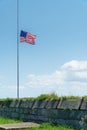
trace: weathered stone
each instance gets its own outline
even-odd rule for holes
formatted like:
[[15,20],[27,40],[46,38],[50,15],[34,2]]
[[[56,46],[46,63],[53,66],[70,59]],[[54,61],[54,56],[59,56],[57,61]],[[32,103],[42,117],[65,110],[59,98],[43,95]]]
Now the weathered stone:
[[3,107],[3,101],[0,101],[0,108]]
[[57,108],[58,103],[59,105],[59,100],[49,100],[46,106],[47,109],[53,108]]
[[72,100],[68,99],[65,99],[67,100],[61,100],[61,101],[58,106],[58,109],[68,109],[72,110],[73,109],[77,109],[78,110],[81,102],[80,98],[79,100],[70,99]]
[[81,107],[79,108],[82,110],[87,110],[87,100],[84,100],[82,103]]
[[38,115],[38,109],[31,109],[30,111],[29,109],[29,114],[36,115]]
[[79,122],[79,128],[82,128],[82,130],[87,130],[87,123],[80,121]]
[[16,100],[15,100],[11,102],[10,107],[15,107],[16,103]]
[[48,122],[49,120],[49,118],[47,117],[41,116],[39,116],[37,117],[38,121]]
[[19,107],[20,106],[21,100],[15,100],[11,102],[10,107]]
[[24,108],[19,108],[19,112],[21,115],[24,111]]
[[38,121],[38,116],[36,115],[30,115],[29,118],[30,116],[30,120],[37,121]]
[[32,108],[34,101],[32,100],[24,100],[26,101],[22,101],[20,107],[25,108]]
[[23,111],[24,114],[28,114],[28,109],[24,109],[24,113]]
[[40,109],[38,110],[37,108],[37,115],[40,116],[48,117],[49,114],[49,110],[47,109]]
[[74,129],[79,128],[80,128],[79,121],[77,120],[70,120],[66,119],[68,120],[61,119],[57,119],[56,122],[58,125],[66,126],[70,126],[76,128]]
[[20,120],[23,120],[25,116],[25,114],[20,114],[19,117]]
[[15,112],[16,113],[11,113],[11,117],[14,119],[17,119],[19,116],[19,114]]
[[58,110],[56,109],[39,109],[38,112],[38,116],[42,116],[46,118],[58,118],[57,113],[58,115]]
[[46,106],[48,101],[46,100],[36,100],[34,103],[32,108],[45,108],[45,106]]
[[18,108],[17,108],[14,110],[18,113],[20,113],[20,109]]
[[[39,100],[35,101],[35,103],[23,102],[19,102],[21,101],[16,100],[12,102],[11,101],[10,107],[6,107],[9,106],[9,105],[5,103],[1,103],[4,104],[1,108],[0,106],[0,116],[9,117],[15,119],[20,119],[24,121],[42,121],[51,122],[56,124],[67,125],[73,126],[79,128],[87,128],[87,123],[82,121],[84,118],[86,122],[87,120],[85,117],[87,117],[87,109],[86,104],[87,106],[87,100],[83,100],[82,102],[79,100],[72,100],[66,99],[68,100],[63,100],[60,102],[56,100],[51,101],[41,100],[43,101]],[[5,106],[6,104],[7,106]],[[33,105],[30,105],[31,104]],[[34,107],[31,107],[32,106]]]

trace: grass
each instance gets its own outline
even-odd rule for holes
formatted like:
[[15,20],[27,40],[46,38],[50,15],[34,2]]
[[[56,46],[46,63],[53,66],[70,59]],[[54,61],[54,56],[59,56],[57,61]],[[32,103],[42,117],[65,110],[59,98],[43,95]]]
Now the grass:
[[[32,128],[22,129],[22,130],[74,130],[73,128],[70,127],[57,126],[57,125],[54,125],[49,123],[43,123],[39,127],[32,127]],[[12,124],[12,123],[19,123],[20,122],[23,122],[19,120],[14,120],[9,118],[0,117],[0,124]],[[20,130],[21,130],[21,129]]]
[[0,117],[0,124],[7,124],[14,123],[23,122],[19,120],[14,120],[9,118]]
[[[72,99],[77,100],[82,99],[82,97],[76,96],[63,96],[59,97],[55,92],[53,92],[49,94],[42,94],[39,96],[35,98],[36,97],[28,97],[20,98],[19,100],[25,101],[28,100],[32,100],[30,101],[35,100],[59,100],[57,99],[69,100],[67,99],[74,100]],[[9,102],[14,101],[19,99],[15,98],[3,98],[5,99],[0,99],[0,102],[5,101],[5,102]],[[87,96],[84,96],[84,99],[87,100]]]
[[35,99],[40,100],[55,100],[60,98],[56,95],[58,94],[55,94],[54,92],[50,94],[42,94]]
[[24,130],[75,130],[73,128],[69,127],[58,126],[48,123],[44,123],[39,126],[40,127],[26,129]]
[[[54,93],[50,93],[52,94],[43,94],[37,97],[36,99],[41,100],[56,100],[61,99],[66,100],[70,99],[71,100],[77,100],[82,99],[82,97],[76,96],[64,96],[60,97],[56,94]],[[87,98],[86,95],[85,98]]]
[[[19,129],[22,130],[74,130],[74,128],[65,126],[66,127],[62,126],[55,125],[48,123],[42,123],[39,127],[35,127],[23,129]],[[19,120],[15,120],[8,118],[0,117],[0,124],[9,124],[23,122]],[[81,130],[83,130],[82,128]]]
[[84,100],[87,100],[87,96],[84,96]]
[[72,99],[77,100],[82,99],[82,97],[76,96],[62,96],[61,98],[64,100],[71,99],[69,100],[74,100]]

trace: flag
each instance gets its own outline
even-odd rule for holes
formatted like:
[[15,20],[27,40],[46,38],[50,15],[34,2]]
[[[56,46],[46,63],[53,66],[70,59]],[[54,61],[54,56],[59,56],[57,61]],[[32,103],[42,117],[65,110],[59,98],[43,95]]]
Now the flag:
[[20,37],[20,42],[24,42],[29,43],[33,45],[35,44],[36,35],[34,35],[28,32],[22,31],[21,30]]

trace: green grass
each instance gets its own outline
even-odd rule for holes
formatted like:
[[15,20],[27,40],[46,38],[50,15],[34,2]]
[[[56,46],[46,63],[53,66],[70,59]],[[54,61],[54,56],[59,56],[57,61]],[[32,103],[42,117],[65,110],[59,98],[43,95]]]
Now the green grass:
[[[19,129],[22,130],[74,130],[74,128],[68,127],[64,126],[66,127],[62,126],[55,125],[48,123],[42,123],[39,127],[35,127],[24,129]],[[22,122],[23,121],[10,119],[8,118],[0,117],[0,124],[9,124]],[[81,130],[83,130],[82,128]]]
[[44,123],[39,126],[40,127],[26,129],[24,130],[75,130],[73,128],[69,127],[57,126],[53,125],[49,123]]
[[50,94],[42,94],[35,99],[40,100],[55,100],[60,98],[56,95],[58,94],[55,94],[54,92]]
[[[77,100],[82,99],[82,97],[76,96],[64,96],[60,97],[56,94],[54,93],[50,93],[52,94],[43,94],[37,97],[36,99],[41,100],[55,100],[59,99],[68,100],[68,99],[73,100]],[[85,98],[87,98],[86,96]]]
[[84,100],[87,100],[87,96],[84,96]]
[[82,97],[76,96],[62,96],[61,98],[64,100],[70,99],[71,100],[77,100],[82,99]]
[[[57,100],[58,99],[69,100],[67,99],[74,100],[72,99],[77,100],[82,99],[82,97],[76,96],[62,96],[60,97],[54,92],[47,94],[41,94],[40,96],[36,97],[26,97],[18,99],[16,98],[8,98],[0,99],[0,102],[5,101],[10,102],[16,100],[23,100],[21,101],[25,100],[23,101],[28,100]],[[87,96],[84,96],[84,99],[87,100]]]
[[3,117],[0,117],[0,124],[5,124],[16,123],[21,122],[23,121],[15,120]]

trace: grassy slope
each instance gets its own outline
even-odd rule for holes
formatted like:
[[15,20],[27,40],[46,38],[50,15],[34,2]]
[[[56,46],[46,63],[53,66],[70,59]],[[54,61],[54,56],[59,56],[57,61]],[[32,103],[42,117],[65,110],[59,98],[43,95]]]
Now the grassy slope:
[[[60,126],[52,125],[49,123],[44,123],[39,126],[40,127],[32,128],[22,129],[23,130],[74,130],[74,129],[70,127],[66,127]],[[15,120],[7,118],[0,117],[0,124],[8,124],[22,122],[18,120]],[[20,129],[20,130],[21,130],[21,129]]]
[[[20,100],[52,100],[63,99],[67,100],[68,99],[72,99],[70,100],[74,99],[75,100],[82,99],[82,97],[76,96],[64,96],[60,97],[56,94],[55,93],[51,93],[49,94],[42,94],[39,96],[35,98],[34,97],[30,97],[20,98]],[[0,99],[0,101],[6,101],[9,102],[7,101],[19,100],[16,98],[3,98],[5,99]],[[87,100],[87,96],[84,96],[84,99]]]
[[0,124],[4,124],[17,123],[22,121],[17,120],[13,120],[8,118],[0,117]]
[[25,130],[75,130],[73,128],[67,127],[58,126],[52,125],[48,123],[42,123],[44,124],[40,125],[40,127],[35,128],[31,128]]

